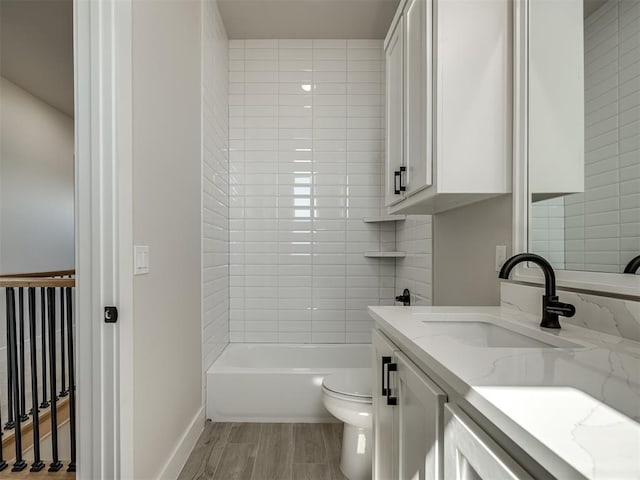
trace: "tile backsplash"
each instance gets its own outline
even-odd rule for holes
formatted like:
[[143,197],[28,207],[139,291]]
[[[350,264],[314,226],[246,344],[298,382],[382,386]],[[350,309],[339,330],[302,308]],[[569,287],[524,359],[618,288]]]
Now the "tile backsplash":
[[392,304],[395,293],[395,259],[365,259],[363,252],[380,250],[394,244],[394,224],[364,224],[363,217],[379,214],[382,202],[384,89],[384,67],[382,42],[378,40],[276,40],[229,41],[230,163],[230,336],[232,342],[296,342],[335,343],[370,342],[371,321],[366,312],[367,305]]
[[[559,291],[560,301],[573,304],[576,308],[576,315],[571,318],[562,317],[560,321],[626,339],[640,342],[640,301],[627,300],[602,296],[593,294]],[[540,315],[543,291],[542,287],[523,285],[507,282],[501,282],[501,302],[503,306],[534,314]]]

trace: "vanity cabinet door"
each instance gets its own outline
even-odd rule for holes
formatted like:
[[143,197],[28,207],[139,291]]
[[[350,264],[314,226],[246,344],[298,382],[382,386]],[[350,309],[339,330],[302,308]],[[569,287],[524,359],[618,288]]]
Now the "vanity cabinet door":
[[399,469],[398,479],[402,480],[443,480],[443,435],[444,405],[446,401],[446,394],[405,356],[399,351],[396,355],[397,371],[397,398]]
[[445,435],[445,463],[444,468],[445,480],[532,480],[534,479],[486,433],[456,406],[447,405],[445,415],[446,428]]
[[381,334],[377,330],[373,330],[372,334],[374,377],[372,394],[373,408],[373,480],[388,480],[397,478],[397,435],[394,415],[397,407],[388,405],[386,393],[387,383],[387,368],[394,360],[395,346]]
[[400,186],[399,174],[404,162],[403,155],[403,121],[404,89],[403,80],[404,60],[403,53],[404,29],[402,17],[397,23],[385,49],[386,71],[386,139],[385,162],[385,205],[389,206],[400,201],[403,197]]
[[406,169],[406,196],[411,195],[431,185],[432,181],[432,107],[431,103],[432,95],[432,0],[408,0],[404,12],[405,58],[404,63],[404,72],[405,100],[404,157]]

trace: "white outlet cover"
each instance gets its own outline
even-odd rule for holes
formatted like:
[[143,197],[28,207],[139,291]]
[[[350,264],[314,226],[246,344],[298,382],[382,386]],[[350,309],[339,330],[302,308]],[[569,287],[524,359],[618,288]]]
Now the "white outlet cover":
[[134,275],[141,275],[149,273],[149,247],[145,245],[135,245],[134,248]]
[[507,246],[505,245],[497,245],[496,247],[495,266],[496,272],[499,272],[506,261],[507,259]]

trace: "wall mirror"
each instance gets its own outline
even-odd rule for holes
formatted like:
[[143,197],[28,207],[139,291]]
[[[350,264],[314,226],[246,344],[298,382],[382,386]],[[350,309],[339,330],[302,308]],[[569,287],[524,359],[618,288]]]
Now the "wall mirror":
[[528,160],[527,185],[528,232],[525,236],[528,250],[546,257],[557,270],[621,274],[629,261],[640,254],[640,3],[636,0],[530,0],[523,13],[527,18],[524,36],[528,61],[523,74],[528,85],[525,95],[526,141],[521,151]]

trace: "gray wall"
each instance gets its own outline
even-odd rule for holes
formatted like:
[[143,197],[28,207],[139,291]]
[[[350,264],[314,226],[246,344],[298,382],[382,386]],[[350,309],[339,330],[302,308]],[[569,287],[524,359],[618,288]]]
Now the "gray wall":
[[133,2],[133,234],[135,244],[150,245],[150,274],[134,278],[134,479],[156,478],[202,407],[201,270],[201,2],[176,1],[172,2]]
[[433,216],[434,234],[434,283],[434,305],[449,306],[496,306],[500,304],[500,285],[495,268],[495,245],[507,245],[507,256],[512,253],[512,195],[506,195]]
[[0,273],[19,273],[70,269],[74,267],[74,130],[72,118],[50,106],[4,78],[0,77]]

